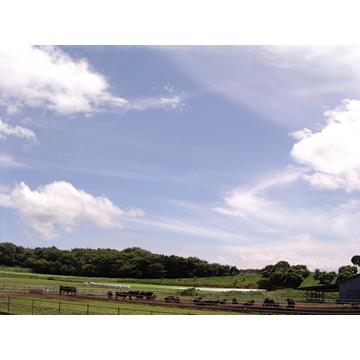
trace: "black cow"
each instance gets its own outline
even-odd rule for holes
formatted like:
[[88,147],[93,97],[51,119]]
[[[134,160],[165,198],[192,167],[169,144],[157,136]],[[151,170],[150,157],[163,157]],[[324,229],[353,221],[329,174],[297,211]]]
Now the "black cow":
[[289,298],[285,301],[287,301],[287,308],[294,308],[295,306],[295,301],[293,299]]
[[249,306],[253,306],[255,302],[255,300],[250,300],[246,302],[243,304],[243,305],[247,307]]
[[274,307],[276,308],[281,306],[273,299],[271,298],[265,298],[264,303],[263,301],[263,306],[266,307]]
[[76,295],[77,291],[77,288],[75,287],[68,286],[64,286],[60,285],[59,289],[59,293],[60,295],[64,294],[69,295]]

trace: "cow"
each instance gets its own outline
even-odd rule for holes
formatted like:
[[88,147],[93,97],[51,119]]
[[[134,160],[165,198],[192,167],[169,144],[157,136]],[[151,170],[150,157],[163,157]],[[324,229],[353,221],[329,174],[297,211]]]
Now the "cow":
[[265,298],[264,303],[263,301],[263,306],[266,307],[280,307],[280,306],[274,299],[270,298]]
[[59,289],[59,293],[60,295],[64,294],[69,295],[76,295],[77,291],[77,288],[75,287],[68,286],[64,286],[60,285]]
[[289,298],[286,299],[287,303],[287,308],[294,308],[295,306],[295,301],[293,299]]
[[165,302],[170,303],[180,303],[180,301],[179,297],[172,296],[168,296],[164,298]]

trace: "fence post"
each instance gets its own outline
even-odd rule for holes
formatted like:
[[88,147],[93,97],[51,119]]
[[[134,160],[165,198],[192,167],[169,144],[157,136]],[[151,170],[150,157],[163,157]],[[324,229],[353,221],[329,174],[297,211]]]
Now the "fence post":
[[58,313],[61,314],[61,301],[59,301],[58,308]]
[[32,300],[32,308],[31,312],[32,310],[32,315],[34,315],[34,308],[35,300]]
[[9,296],[8,298],[7,311],[9,314],[10,312],[10,302],[11,298]]
[[153,315],[153,310],[152,311],[151,309],[150,314]]
[[118,315],[120,315],[120,308],[118,306]]
[[89,304],[87,304],[87,315],[89,315]]

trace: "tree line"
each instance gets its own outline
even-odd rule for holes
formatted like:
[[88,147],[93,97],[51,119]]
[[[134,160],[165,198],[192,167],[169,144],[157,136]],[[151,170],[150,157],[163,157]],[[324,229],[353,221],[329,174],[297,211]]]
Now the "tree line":
[[0,265],[9,266],[15,266],[29,268],[38,273],[65,275],[106,277],[129,278],[178,278],[237,275],[240,271],[237,267],[208,262],[195,257],[184,257],[172,255],[161,255],[136,247],[128,248],[123,250],[105,249],[76,248],[71,250],[62,250],[55,247],[44,247],[28,248],[9,243],[0,243]]
[[[259,287],[267,289],[286,288],[296,288],[310,275],[310,271],[305,264],[290,265],[287,261],[280,261],[275,264],[265,266],[262,270],[256,269],[239,270],[236,266],[223,265],[216,263],[210,263],[195,257],[184,257],[172,255],[161,255],[136,247],[128,248],[123,250],[105,249],[76,248],[71,250],[62,250],[55,247],[44,247],[28,248],[9,243],[0,243],[0,265],[7,266],[14,266],[28,268],[37,273],[64,275],[101,277],[130,278],[186,278],[216,276],[227,276],[250,273],[259,273],[263,276],[258,282]],[[326,285],[341,281],[357,274],[360,263],[360,255],[355,255],[351,260],[354,266],[348,265],[340,267],[337,273],[333,271],[328,272],[315,269],[314,278],[320,284]]]
[[[291,266],[287,261],[280,261],[275,264],[265,266],[261,271],[262,277],[259,281],[258,284],[260,288],[270,289],[283,288],[295,288],[299,287],[303,280],[310,275],[309,269],[304,265],[295,265]],[[314,274],[314,279],[321,285],[327,285],[340,282],[341,281],[349,278],[357,274],[358,270],[357,266],[360,266],[360,257],[354,256],[351,261],[355,265],[347,265],[339,267],[338,272],[332,271],[328,272],[315,269]]]

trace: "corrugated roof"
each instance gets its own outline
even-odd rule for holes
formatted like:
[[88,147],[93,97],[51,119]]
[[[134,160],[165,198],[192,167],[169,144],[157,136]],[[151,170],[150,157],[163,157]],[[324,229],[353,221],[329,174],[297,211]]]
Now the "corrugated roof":
[[317,285],[302,287],[297,289],[297,290],[312,291],[321,291],[325,292],[338,291],[339,287],[338,288],[338,284],[332,284],[328,285]]

